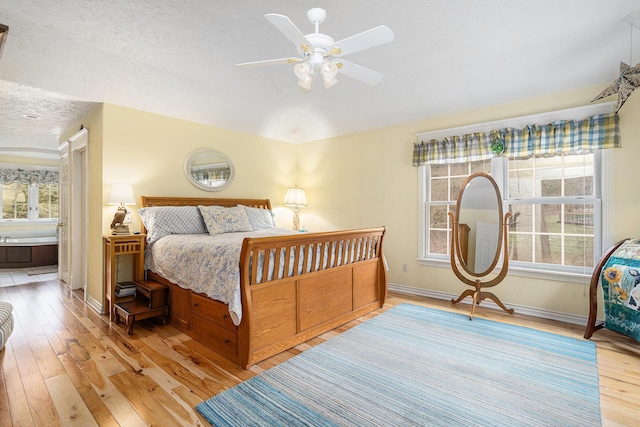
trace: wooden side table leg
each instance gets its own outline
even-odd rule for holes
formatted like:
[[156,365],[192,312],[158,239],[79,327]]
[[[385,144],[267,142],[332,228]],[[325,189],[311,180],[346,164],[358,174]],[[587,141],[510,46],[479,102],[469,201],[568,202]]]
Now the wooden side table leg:
[[133,328],[135,320],[135,315],[128,315],[126,319],[127,329],[127,333],[128,335],[132,335],[133,331]]

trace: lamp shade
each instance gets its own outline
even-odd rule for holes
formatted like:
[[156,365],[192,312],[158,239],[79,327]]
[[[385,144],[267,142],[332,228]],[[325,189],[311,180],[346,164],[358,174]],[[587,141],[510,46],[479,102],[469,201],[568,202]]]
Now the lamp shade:
[[306,197],[304,189],[296,187],[290,187],[287,191],[285,196],[284,203],[287,206],[296,207],[294,208],[302,207],[306,207],[307,203]]
[[107,201],[107,205],[135,205],[136,203],[133,193],[132,187],[130,184],[116,183],[111,184]]

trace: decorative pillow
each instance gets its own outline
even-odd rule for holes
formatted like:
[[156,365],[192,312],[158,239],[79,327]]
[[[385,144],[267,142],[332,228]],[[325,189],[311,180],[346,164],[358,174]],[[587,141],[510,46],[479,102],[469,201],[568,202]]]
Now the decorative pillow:
[[198,205],[199,208],[209,233],[212,235],[233,232],[248,231],[252,231],[246,212],[242,207],[238,206],[228,208],[219,206],[204,206]]
[[167,235],[174,234],[207,234],[207,229],[199,209],[195,206],[162,206],[160,207],[148,207],[139,209],[138,213],[147,231],[147,242],[150,244]]
[[237,205],[244,209],[247,216],[250,224],[253,230],[257,230],[269,228],[275,228],[274,215],[272,211],[268,209],[250,207],[242,205]]

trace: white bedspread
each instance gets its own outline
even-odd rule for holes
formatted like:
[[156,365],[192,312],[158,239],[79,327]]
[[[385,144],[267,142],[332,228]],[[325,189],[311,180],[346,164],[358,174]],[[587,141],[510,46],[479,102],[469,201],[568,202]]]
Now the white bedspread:
[[163,237],[148,247],[146,252],[145,267],[159,274],[172,282],[206,295],[211,298],[228,304],[231,317],[235,325],[239,325],[242,319],[239,262],[243,239],[247,237],[265,237],[269,236],[293,234],[298,232],[281,228],[270,228],[256,231],[246,232],[227,233],[212,236],[208,234],[172,235]]

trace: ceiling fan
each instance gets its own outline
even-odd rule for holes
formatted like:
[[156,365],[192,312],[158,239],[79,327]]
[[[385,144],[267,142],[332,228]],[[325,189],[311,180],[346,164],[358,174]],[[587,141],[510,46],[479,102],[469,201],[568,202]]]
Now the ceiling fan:
[[296,63],[294,71],[299,80],[298,84],[306,90],[310,90],[316,76],[320,75],[326,88],[333,86],[337,81],[337,72],[371,85],[377,85],[382,79],[384,74],[342,59],[345,55],[394,41],[394,33],[387,27],[382,25],[354,35],[336,42],[333,38],[319,32],[319,25],[326,20],[326,11],[321,8],[312,8],[307,13],[308,20],[315,26],[315,32],[304,35],[287,16],[276,14],[266,14],[265,17],[297,47],[299,56],[236,64],[241,68],[288,63]]

